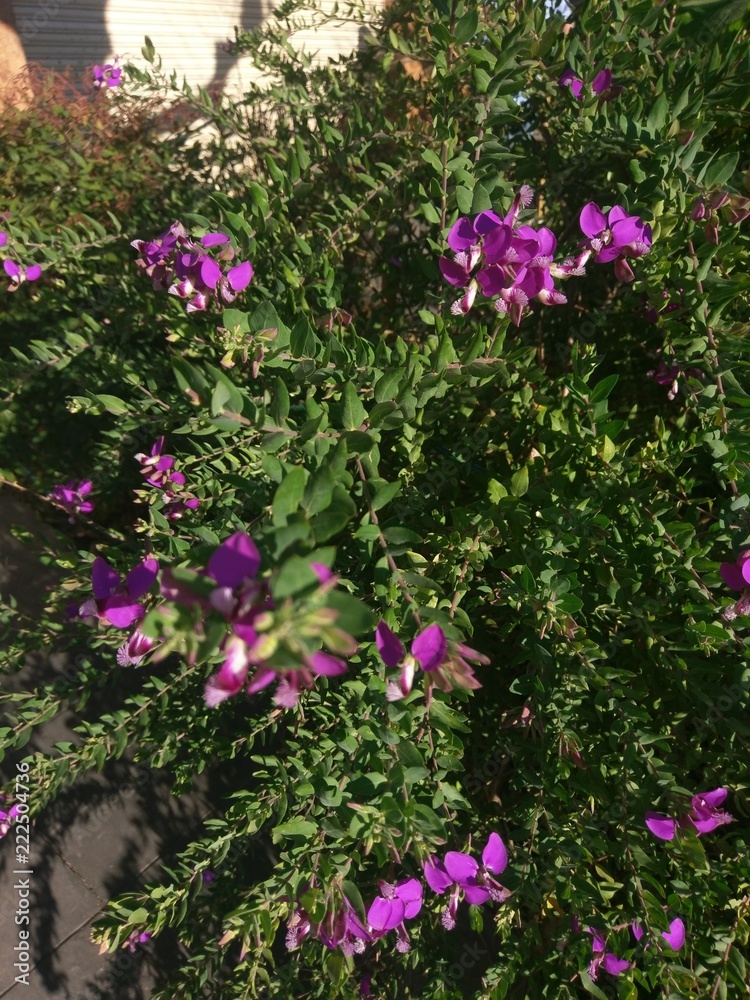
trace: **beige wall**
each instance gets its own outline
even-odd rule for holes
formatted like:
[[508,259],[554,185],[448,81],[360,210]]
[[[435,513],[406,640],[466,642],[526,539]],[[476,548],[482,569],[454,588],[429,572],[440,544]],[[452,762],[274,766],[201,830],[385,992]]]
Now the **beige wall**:
[[[141,51],[146,34],[151,38],[166,71],[175,70],[192,85],[225,86],[231,91],[239,90],[256,73],[250,61],[229,56],[220,49],[221,44],[234,37],[234,25],[247,29],[258,26],[269,15],[275,0],[14,0],[17,24],[28,60],[59,70],[71,65],[83,76],[92,65],[108,62],[117,54],[125,61],[142,62]],[[316,32],[306,31],[299,39],[309,51],[317,50],[324,59],[352,50],[359,42],[359,26],[348,24]]]
[[21,106],[25,104],[31,93],[24,67],[27,61],[22,44],[17,31],[12,0],[0,0],[0,111],[5,105]]

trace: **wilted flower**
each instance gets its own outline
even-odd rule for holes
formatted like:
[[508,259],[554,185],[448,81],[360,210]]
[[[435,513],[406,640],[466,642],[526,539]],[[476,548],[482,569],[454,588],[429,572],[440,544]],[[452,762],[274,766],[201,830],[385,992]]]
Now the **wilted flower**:
[[712,831],[719,826],[733,822],[734,818],[730,813],[718,808],[726,799],[728,792],[726,788],[721,787],[711,791],[695,795],[691,801],[691,811],[676,819],[651,812],[646,813],[645,821],[648,828],[657,838],[668,841],[674,839],[678,828],[693,828],[699,836]]
[[429,699],[432,684],[444,691],[451,691],[454,685],[476,690],[482,686],[476,679],[467,659],[486,665],[490,662],[488,658],[459,642],[449,640],[440,626],[435,623],[422,630],[412,642],[410,654],[406,654],[404,647],[393,631],[381,620],[376,629],[375,640],[381,658],[387,667],[401,667],[400,681],[389,681],[386,696],[389,701],[399,700],[411,691],[415,672],[418,667],[428,674],[427,693]]
[[490,836],[482,854],[481,866],[471,855],[461,852],[448,851],[442,861],[434,855],[424,864],[424,873],[427,882],[434,891],[441,895],[450,890],[449,903],[442,916],[442,923],[447,930],[453,930],[461,892],[468,903],[479,906],[491,899],[502,904],[512,894],[492,876],[503,873],[508,863],[507,850],[500,836],[493,832]]
[[69,523],[75,523],[75,514],[87,514],[94,510],[94,504],[85,498],[92,492],[92,480],[84,480],[80,481],[72,480],[65,484],[59,484],[55,486],[49,496],[52,501],[62,507],[69,515]]

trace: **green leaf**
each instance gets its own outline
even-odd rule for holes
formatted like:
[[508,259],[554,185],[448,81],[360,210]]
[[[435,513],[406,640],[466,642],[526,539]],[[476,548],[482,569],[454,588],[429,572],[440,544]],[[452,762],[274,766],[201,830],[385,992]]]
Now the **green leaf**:
[[123,414],[128,412],[127,404],[120,398],[112,395],[104,394],[99,394],[94,397],[101,403],[108,412],[119,415]]
[[327,600],[327,605],[335,609],[338,613],[336,625],[352,635],[356,636],[372,630],[375,624],[375,616],[371,610],[359,600],[351,595],[341,590],[331,592]]
[[351,382],[346,382],[342,395],[342,419],[343,427],[348,430],[357,430],[365,421],[367,416],[366,411],[359,398],[355,385]]
[[477,32],[479,20],[477,8],[473,8],[461,17],[456,25],[454,36],[458,43],[464,43],[469,41]]
[[664,93],[661,93],[657,98],[653,105],[647,120],[647,128],[654,135],[664,127],[669,110],[668,102]]
[[284,839],[290,837],[301,837],[308,840],[312,839],[317,835],[318,831],[317,825],[307,820],[301,819],[294,819],[275,827],[272,831],[272,839],[275,844],[279,843]]
[[524,466],[514,474],[511,480],[511,494],[515,497],[523,496],[528,491],[529,485],[529,475],[528,468]]
[[592,405],[600,401],[608,398],[612,390],[617,383],[619,377],[616,373],[598,381],[589,394],[589,403]]
[[739,152],[730,152],[713,161],[706,171],[705,175],[703,179],[703,183],[706,188],[711,188],[719,186],[727,182],[734,172],[739,160]]
[[279,526],[285,525],[289,516],[297,511],[302,501],[309,473],[302,466],[297,466],[287,473],[275,493],[272,502],[272,516],[273,524]]
[[580,974],[582,984],[585,990],[599,1000],[609,1000],[608,996],[594,983],[585,969],[581,969]]
[[329,465],[324,465],[312,474],[308,481],[302,504],[310,517],[326,509],[331,503],[335,481],[333,473]]

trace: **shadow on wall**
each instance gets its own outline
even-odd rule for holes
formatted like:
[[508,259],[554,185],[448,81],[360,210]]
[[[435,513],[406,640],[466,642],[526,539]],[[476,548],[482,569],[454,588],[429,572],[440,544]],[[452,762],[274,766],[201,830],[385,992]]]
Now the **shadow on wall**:
[[114,54],[138,61],[146,34],[151,38],[167,72],[177,70],[178,78],[185,76],[190,84],[221,90],[237,60],[222,49],[222,45],[233,36],[234,25],[245,31],[257,27],[267,16],[269,4],[264,0],[173,0],[168,3],[156,3],[152,0],[13,0],[16,23],[27,61],[60,71],[70,67],[83,75],[93,65],[106,63]]

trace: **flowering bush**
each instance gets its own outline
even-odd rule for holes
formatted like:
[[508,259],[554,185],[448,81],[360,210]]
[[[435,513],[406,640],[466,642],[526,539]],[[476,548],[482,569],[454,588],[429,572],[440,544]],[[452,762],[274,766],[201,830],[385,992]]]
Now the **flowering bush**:
[[[72,681],[7,696],[14,722],[0,732],[3,748],[21,749],[35,727],[93,691],[130,671],[138,693],[80,727],[80,741],[30,757],[34,815],[75,777],[125,753],[173,773],[177,789],[237,758],[244,776],[163,878],[110,901],[92,933],[104,948],[149,951],[168,930],[179,939],[183,963],[157,985],[153,996],[547,998],[745,996],[750,872],[747,844],[749,472],[745,335],[749,286],[744,71],[750,46],[744,3],[581,3],[567,17],[542,4],[439,3],[392,4],[372,22],[373,40],[334,68],[293,51],[299,5],[285,4],[279,22],[236,37],[231,51],[251,54],[268,76],[237,105],[169,87],[151,50],[152,73],[129,67],[96,114],[172,99],[212,124],[215,138],[191,144],[189,123],[161,150],[175,187],[169,204],[134,217],[127,232],[95,231],[83,252],[75,232],[47,233],[40,280],[6,296],[10,345],[28,367],[11,372],[2,473],[47,504],[62,578],[42,618],[13,632],[6,670],[35,648],[86,642],[92,662]],[[55,327],[29,348],[18,339],[19,319],[95,298],[104,283],[118,292],[84,327]],[[38,451],[55,416],[39,387],[60,378],[70,443]],[[5,223],[20,268],[43,239],[14,221]]]

